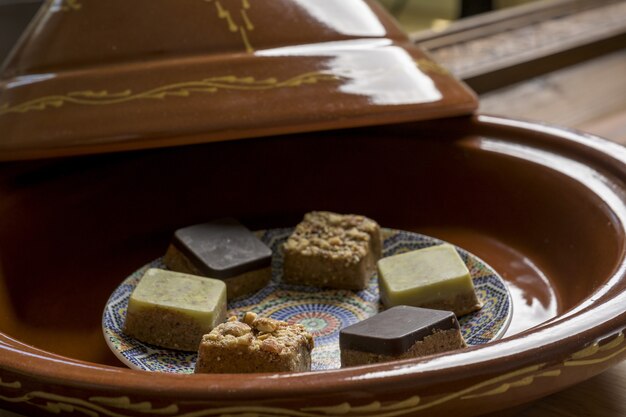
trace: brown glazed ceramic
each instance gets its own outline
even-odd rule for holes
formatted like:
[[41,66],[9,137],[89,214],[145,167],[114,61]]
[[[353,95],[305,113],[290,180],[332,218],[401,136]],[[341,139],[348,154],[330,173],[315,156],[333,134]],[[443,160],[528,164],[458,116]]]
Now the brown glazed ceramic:
[[[522,404],[593,376],[626,357],[626,262],[624,254],[626,214],[626,149],[607,141],[570,131],[506,119],[481,116],[438,121],[281,136],[74,158],[0,164],[0,310],[0,406],[30,415],[47,415],[58,412],[100,416],[164,415],[169,416],[474,416]],[[133,270],[164,253],[173,229],[231,214],[253,228],[292,226],[311,209],[364,213],[386,226],[429,233],[465,247],[487,261],[506,278],[514,297],[513,327],[503,340],[452,354],[338,370],[296,374],[186,375],[162,374],[127,369],[111,355],[100,333],[101,311],[111,291]]]
[[[516,406],[589,378],[626,357],[626,294],[626,150],[598,138],[546,126],[482,116],[308,133],[301,132],[449,116],[469,112],[477,105],[472,94],[408,42],[376,5],[359,1],[150,0],[121,1],[56,0],[48,2],[5,67],[0,84],[0,159],[25,161],[0,163],[0,407],[29,415],[160,416],[472,416]],[[174,229],[230,215],[252,228],[294,226],[305,212],[316,209],[368,215],[384,226],[427,233],[456,243],[486,260],[508,281],[514,300],[514,318],[508,334],[500,341],[447,355],[339,370],[292,374],[218,375],[172,375],[129,370],[107,348],[100,328],[102,309],[109,295],[129,272],[164,253]]]
[[474,94],[409,41],[377,3],[360,0],[325,1],[313,0],[132,0],[48,0],[0,73],[0,159],[23,159],[115,151],[206,142],[274,134],[428,119],[471,113],[478,106]]

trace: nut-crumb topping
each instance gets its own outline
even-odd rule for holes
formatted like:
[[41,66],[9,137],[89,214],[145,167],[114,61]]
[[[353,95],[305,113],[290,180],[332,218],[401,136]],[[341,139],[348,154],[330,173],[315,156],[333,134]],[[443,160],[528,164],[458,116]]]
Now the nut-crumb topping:
[[252,324],[252,326],[261,332],[266,333],[271,333],[275,331],[279,328],[280,322],[277,320],[269,318],[262,317],[256,318]]
[[228,321],[217,326],[208,334],[203,336],[202,344],[220,345],[225,348],[232,349],[242,349],[259,350],[278,355],[288,352],[290,348],[304,345],[310,351],[314,344],[312,335],[300,324],[290,324],[286,322],[264,317],[258,317],[254,312],[246,312],[240,322],[235,316],[230,317]]
[[[252,325],[254,321],[257,317],[257,314],[253,312],[247,312],[244,314],[243,321],[243,322],[249,325]],[[234,317],[236,320],[236,316],[231,316]]]
[[252,330],[249,325],[241,322],[235,321],[230,321],[224,323],[222,328],[220,330],[221,335],[230,335],[238,337],[251,332]]
[[357,263],[366,256],[371,237],[380,228],[376,222],[366,217],[359,215],[342,215],[324,211],[307,213],[284,245],[285,251],[298,252],[306,256],[320,255],[324,257],[335,259],[341,259],[348,263]]

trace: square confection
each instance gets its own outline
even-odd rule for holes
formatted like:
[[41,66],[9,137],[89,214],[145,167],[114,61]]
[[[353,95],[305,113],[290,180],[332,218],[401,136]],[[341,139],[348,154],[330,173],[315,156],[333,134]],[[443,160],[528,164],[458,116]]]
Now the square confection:
[[469,271],[454,247],[448,244],[444,244],[427,248],[404,253],[381,259],[377,263],[380,295],[384,305],[388,307],[399,305],[406,305],[443,310],[452,311],[458,316],[470,313],[481,308],[480,302],[478,301]]
[[179,229],[174,234],[173,239],[164,258],[164,262],[171,270],[223,280],[227,287],[227,295],[229,300],[257,291],[266,285],[271,277],[271,250],[253,233],[234,219],[226,218],[207,223],[195,225]]
[[236,317],[231,317],[229,321],[218,326],[203,338],[198,351],[198,358],[195,369],[195,373],[238,373],[302,371],[308,371],[311,367],[311,351],[313,347],[313,339],[310,333],[300,324],[291,324],[269,318],[259,317],[250,312],[245,314],[242,321],[238,321]]
[[343,366],[352,366],[425,356],[466,347],[465,342],[460,332],[459,324],[455,316],[452,312],[419,308],[407,306],[397,306],[341,330],[340,336],[341,361]]
[[124,328],[125,333],[144,342],[167,348],[196,351],[203,335],[209,333],[215,326],[224,321],[226,312],[226,287],[223,281],[152,268],[146,271],[132,293],[128,305]]
[[307,213],[284,245],[283,280],[290,283],[334,288],[359,290],[365,288],[375,269],[376,261],[380,258],[382,250],[382,241],[380,228],[376,222],[366,217],[358,215],[342,215],[324,211]]

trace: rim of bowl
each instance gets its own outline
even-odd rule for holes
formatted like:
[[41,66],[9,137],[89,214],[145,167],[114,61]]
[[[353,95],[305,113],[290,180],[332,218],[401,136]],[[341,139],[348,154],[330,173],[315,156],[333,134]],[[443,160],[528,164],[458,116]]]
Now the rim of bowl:
[[[540,362],[552,362],[564,359],[581,346],[624,331],[626,322],[626,258],[622,241],[621,254],[605,284],[572,309],[547,322],[510,337],[455,353],[446,353],[422,359],[412,359],[333,370],[299,373],[265,374],[200,374],[196,375],[162,374],[155,378],[155,373],[87,362],[58,355],[28,345],[0,332],[0,368],[37,377],[50,383],[55,382],[73,386],[89,385],[91,389],[125,391],[148,394],[155,392],[182,395],[186,398],[205,398],[219,394],[222,400],[284,396],[329,393],[345,390],[359,390],[392,380],[394,384],[412,380],[418,375],[428,385],[438,382],[452,381],[489,372],[495,360],[503,371],[515,369]],[[626,147],[586,133],[545,124],[487,115],[476,115],[471,117],[470,127],[479,132],[493,130],[530,138],[530,144],[536,139],[550,137],[551,146],[559,146],[588,160],[595,161],[626,182]],[[626,216],[616,216],[622,236],[626,236]],[[620,197],[619,202],[626,212],[626,201]],[[571,327],[571,321],[576,317],[576,327]],[[617,202],[607,203],[613,210]],[[626,196],[626,184],[621,189]]]

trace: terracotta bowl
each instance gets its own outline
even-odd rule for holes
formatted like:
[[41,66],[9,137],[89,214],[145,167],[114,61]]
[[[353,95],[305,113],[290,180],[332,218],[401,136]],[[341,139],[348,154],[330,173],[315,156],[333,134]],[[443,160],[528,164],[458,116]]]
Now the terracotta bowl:
[[[191,415],[370,416],[439,415],[472,416],[513,407],[587,379],[626,357],[626,266],[624,251],[626,215],[626,149],[584,134],[512,120],[481,116],[440,121],[264,138],[147,151],[0,165],[0,407],[31,415],[73,411],[76,415]],[[305,211],[314,209],[361,213],[377,219],[384,226],[421,232],[451,241],[482,257],[507,279],[514,297],[514,320],[507,336],[502,340],[456,353],[384,364],[302,374],[198,375],[159,374],[126,369],[109,351],[100,332],[101,310],[112,290],[134,269],[163,254],[173,229],[224,215],[236,216],[253,229],[295,225]]]

